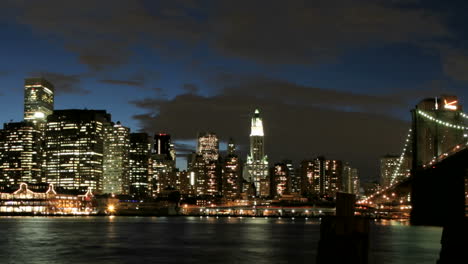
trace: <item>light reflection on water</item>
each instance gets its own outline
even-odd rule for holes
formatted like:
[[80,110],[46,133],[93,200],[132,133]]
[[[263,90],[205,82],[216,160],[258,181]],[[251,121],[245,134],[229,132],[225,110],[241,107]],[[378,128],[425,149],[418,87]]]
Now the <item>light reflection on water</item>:
[[[0,217],[0,263],[7,263],[181,263],[315,263],[317,245],[319,238],[320,220],[310,219],[230,217],[112,217]],[[391,221],[373,221],[371,228],[370,263],[436,263],[440,249],[441,228],[409,226],[407,221]]]

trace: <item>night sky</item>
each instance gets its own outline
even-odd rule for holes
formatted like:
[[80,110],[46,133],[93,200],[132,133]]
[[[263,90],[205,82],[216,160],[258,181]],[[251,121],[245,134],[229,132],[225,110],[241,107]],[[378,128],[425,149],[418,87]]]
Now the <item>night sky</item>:
[[[175,141],[178,155],[195,149],[195,137],[199,131],[214,131],[224,143],[232,136],[238,144],[243,158],[247,154],[251,116],[255,108],[259,108],[264,118],[266,151],[272,163],[286,158],[298,161],[320,155],[349,162],[359,169],[363,180],[378,176],[379,157],[388,153],[399,154],[409,126],[409,110],[421,99],[446,93],[458,95],[462,104],[468,105],[468,39],[466,17],[468,1],[369,0],[279,1],[272,0],[200,1],[193,0],[143,1],[131,0],[125,1],[1,0],[0,8],[0,122],[22,121],[24,77],[44,76],[56,86],[55,109],[105,109],[112,114],[113,121],[120,121],[134,131],[170,133]],[[179,158],[178,167],[185,168],[184,162]]]

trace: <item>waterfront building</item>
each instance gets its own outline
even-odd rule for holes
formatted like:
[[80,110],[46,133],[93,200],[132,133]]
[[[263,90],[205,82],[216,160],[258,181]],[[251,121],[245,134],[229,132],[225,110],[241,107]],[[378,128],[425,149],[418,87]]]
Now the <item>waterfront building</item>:
[[36,122],[43,123],[47,120],[47,117],[53,113],[54,105],[54,86],[49,82],[43,78],[25,78],[24,93],[24,120],[36,123]]
[[104,147],[103,166],[103,193],[122,194],[129,194],[129,162],[130,132],[130,128],[123,126],[119,121],[115,124],[111,124],[105,127]]
[[31,122],[16,122],[14,123],[5,123],[3,130],[0,131],[0,184],[7,186],[15,186],[22,182],[37,183],[42,181],[41,165],[42,159],[42,148],[41,144],[42,140],[42,132]]
[[293,162],[290,160],[283,160],[283,162],[286,166],[288,172],[288,176],[290,184],[289,184],[291,193],[300,193],[301,191],[301,179],[300,175],[294,167]]
[[130,136],[129,161],[129,194],[139,197],[144,197],[148,195],[150,190],[149,186],[151,158],[151,143],[149,137],[147,133],[131,133]]
[[97,193],[102,193],[102,187],[103,165],[105,128],[111,124],[111,116],[104,110],[80,110],[72,109],[70,110],[55,110],[52,114],[47,117],[47,122],[45,130],[45,142],[44,147],[45,155],[44,170],[46,182],[51,183],[58,187],[70,190],[74,190],[85,192],[90,188]]
[[247,156],[247,160],[244,167],[243,177],[248,183],[252,183],[255,187],[255,192],[256,196],[263,197],[269,196],[270,192],[270,181],[268,175],[269,170],[268,159],[267,155],[265,155],[264,144],[264,136],[263,121],[261,117],[258,109],[256,109],[253,116],[251,120],[250,147],[250,151]]
[[20,183],[18,190],[11,193],[5,192],[0,192],[0,214],[31,214],[54,215],[87,215],[96,213],[96,205],[94,197],[90,189],[81,195],[62,194],[57,192],[54,188],[53,184],[48,185],[47,189],[40,191],[31,191],[26,183]]

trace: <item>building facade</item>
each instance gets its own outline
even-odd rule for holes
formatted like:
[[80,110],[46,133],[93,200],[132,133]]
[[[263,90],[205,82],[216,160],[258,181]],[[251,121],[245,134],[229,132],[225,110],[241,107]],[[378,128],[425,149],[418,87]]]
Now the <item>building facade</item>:
[[105,127],[104,147],[103,168],[103,193],[122,194],[129,194],[129,170],[128,172],[129,165],[130,129],[127,127],[123,126],[119,121],[117,124],[111,124]]
[[90,188],[97,193],[102,193],[103,162],[105,131],[105,127],[110,125],[111,121],[111,116],[104,110],[80,110],[72,109],[70,110],[55,110],[52,114],[47,117],[47,122],[45,130],[45,139],[44,149],[45,155],[44,170],[46,182],[65,189],[74,190],[85,192]]
[[18,185],[22,182],[33,183],[37,183],[42,182],[42,147],[43,133],[33,122],[17,122],[15,123],[5,123],[3,130],[0,131],[0,184],[10,187]]
[[24,120],[29,121],[34,123],[39,122],[45,122],[48,116],[52,114],[54,109],[54,87],[51,83],[46,80],[42,78],[25,78],[24,93]]
[[255,195],[261,197],[265,197],[270,195],[270,187],[268,158],[265,154],[264,145],[264,134],[263,121],[261,117],[258,109],[256,109],[252,118],[251,122],[250,145],[250,151],[247,158],[244,168],[243,178],[249,183],[253,183],[255,187]]
[[150,193],[149,182],[150,178],[151,153],[151,143],[148,134],[144,133],[131,133],[130,136],[129,161],[129,194],[134,196],[141,197],[147,197]]

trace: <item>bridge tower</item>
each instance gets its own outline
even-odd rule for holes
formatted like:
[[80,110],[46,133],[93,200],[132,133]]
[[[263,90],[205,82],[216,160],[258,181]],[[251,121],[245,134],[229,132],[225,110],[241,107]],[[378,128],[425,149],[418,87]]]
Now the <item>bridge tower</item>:
[[[411,202],[412,206],[411,217],[411,223],[417,225],[433,225],[442,226],[447,224],[452,219],[458,219],[465,215],[465,180],[468,169],[468,150],[457,151],[461,148],[465,148],[465,144],[462,108],[456,96],[441,96],[441,97],[423,99],[412,111],[412,165]],[[453,152],[457,154],[450,156]]]

